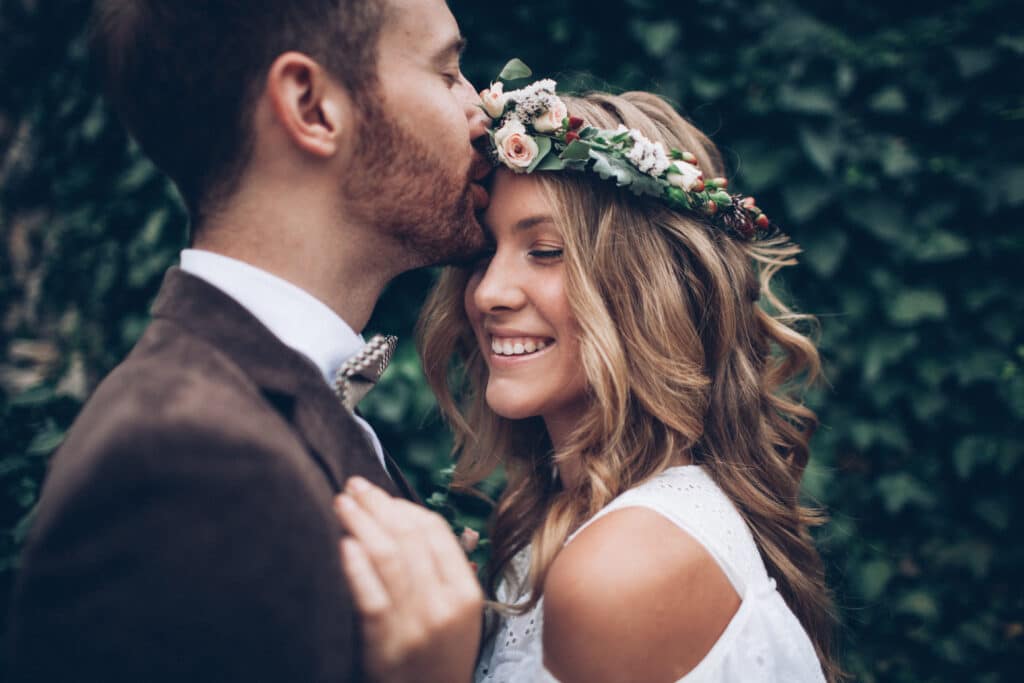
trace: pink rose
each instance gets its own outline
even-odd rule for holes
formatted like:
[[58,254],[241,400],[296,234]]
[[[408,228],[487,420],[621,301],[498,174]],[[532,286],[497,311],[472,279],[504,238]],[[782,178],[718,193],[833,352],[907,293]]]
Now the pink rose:
[[562,100],[556,98],[554,104],[546,111],[534,119],[533,126],[536,131],[542,133],[551,133],[561,129],[563,125],[564,120],[568,115],[567,107]]
[[492,119],[500,117],[506,108],[507,98],[503,91],[503,82],[492,83],[490,88],[483,91],[480,94],[484,110]]
[[510,131],[504,134],[504,129],[495,135],[499,160],[514,171],[521,174],[533,163],[539,152],[538,146],[534,139],[523,130]]
[[464,529],[459,539],[460,545],[467,554],[472,553],[478,546],[480,535],[477,531],[467,526]]

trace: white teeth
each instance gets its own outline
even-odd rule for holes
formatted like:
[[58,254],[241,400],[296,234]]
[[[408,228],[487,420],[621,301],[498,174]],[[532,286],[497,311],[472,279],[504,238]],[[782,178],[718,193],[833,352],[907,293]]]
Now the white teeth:
[[522,337],[520,338],[510,338],[500,339],[492,337],[491,342],[491,349],[494,354],[509,356],[516,356],[530,354],[541,350],[547,347],[550,343],[542,339]]

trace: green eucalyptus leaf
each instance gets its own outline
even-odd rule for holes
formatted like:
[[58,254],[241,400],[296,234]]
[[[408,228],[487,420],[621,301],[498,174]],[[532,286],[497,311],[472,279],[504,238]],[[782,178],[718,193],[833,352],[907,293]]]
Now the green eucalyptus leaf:
[[592,146],[583,140],[574,140],[563,150],[559,156],[564,161],[572,161],[587,160],[591,158],[590,153]]
[[513,81],[525,79],[531,77],[533,72],[525,63],[518,58],[513,58],[504,66],[499,75],[499,79],[503,81]]
[[636,195],[646,195],[660,198],[664,192],[664,185],[648,175],[642,173],[626,160],[613,153],[591,149],[590,154],[595,163],[593,169],[604,179],[613,179],[621,187],[626,187]]
[[546,154],[542,161],[533,168],[534,171],[558,171],[566,169],[566,163],[556,154],[552,152],[547,154]]
[[551,156],[557,159],[557,155],[551,154],[552,146],[552,142],[549,137],[541,136],[537,136],[533,138],[538,147],[538,153],[534,160],[527,168],[526,172],[531,173],[543,162],[546,157]]

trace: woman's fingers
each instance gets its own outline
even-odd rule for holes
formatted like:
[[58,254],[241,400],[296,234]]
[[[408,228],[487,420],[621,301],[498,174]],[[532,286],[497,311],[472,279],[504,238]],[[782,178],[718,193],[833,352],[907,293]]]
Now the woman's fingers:
[[397,599],[407,592],[411,576],[404,565],[406,555],[392,534],[354,499],[345,493],[336,498],[336,509],[342,523],[349,532],[361,545],[389,594]]
[[388,612],[392,606],[392,600],[387,590],[381,581],[368,556],[359,541],[352,538],[343,538],[340,543],[343,569],[351,589],[356,606],[364,616],[372,618]]
[[[340,498],[357,504],[359,511],[352,510],[342,518],[344,523],[350,517],[358,528],[349,528],[360,541],[367,535],[372,535],[377,541],[383,560],[378,560],[378,551],[368,543],[367,550],[375,565],[391,560],[387,554],[395,550],[403,556],[400,562],[413,586],[438,584],[438,589],[453,589],[460,595],[472,594],[479,588],[475,575],[458,541],[443,517],[404,500],[393,498],[381,489],[358,477],[352,477],[347,481],[346,494]],[[440,590],[419,598],[429,601],[445,601],[451,599]],[[391,586],[394,582],[385,577],[385,583]]]

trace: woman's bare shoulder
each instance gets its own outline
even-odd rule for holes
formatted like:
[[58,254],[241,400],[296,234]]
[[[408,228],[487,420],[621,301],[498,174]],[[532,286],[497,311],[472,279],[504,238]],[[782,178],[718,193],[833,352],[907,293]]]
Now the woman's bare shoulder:
[[608,513],[586,528],[556,556],[547,577],[544,590],[544,654],[546,668],[563,681],[677,680],[695,667],[713,646],[739,607],[740,598],[717,563],[699,542],[659,513],[643,507],[630,507]]

